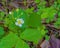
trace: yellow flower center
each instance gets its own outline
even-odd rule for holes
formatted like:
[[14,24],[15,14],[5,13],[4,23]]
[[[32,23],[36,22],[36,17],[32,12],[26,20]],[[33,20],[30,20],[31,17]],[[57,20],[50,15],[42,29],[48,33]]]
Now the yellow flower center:
[[18,24],[22,24],[21,20],[18,20]]

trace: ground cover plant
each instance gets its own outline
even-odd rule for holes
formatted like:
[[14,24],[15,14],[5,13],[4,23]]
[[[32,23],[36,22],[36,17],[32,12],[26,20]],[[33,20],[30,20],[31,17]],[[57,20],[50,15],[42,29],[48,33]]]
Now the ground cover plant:
[[[0,8],[1,6],[0,17],[0,48],[42,48],[40,46],[42,41],[46,40],[47,41],[50,43],[51,37],[53,35],[55,35],[55,38],[59,40],[60,38],[60,4],[59,0],[54,0],[56,1],[52,0],[54,1],[50,0],[51,1],[45,0],[36,0],[32,3],[35,3],[35,6],[33,6],[34,4],[33,5],[29,5],[27,9],[26,7],[25,9],[19,7],[15,8],[15,7],[11,9],[8,7],[8,4],[10,5],[9,3],[11,2],[15,2],[13,1],[11,1],[8,3],[6,1],[2,0],[4,1],[1,1]],[[26,6],[27,5],[26,1],[24,1],[24,5]],[[51,43],[49,47],[52,46]],[[54,46],[53,48],[55,48]]]

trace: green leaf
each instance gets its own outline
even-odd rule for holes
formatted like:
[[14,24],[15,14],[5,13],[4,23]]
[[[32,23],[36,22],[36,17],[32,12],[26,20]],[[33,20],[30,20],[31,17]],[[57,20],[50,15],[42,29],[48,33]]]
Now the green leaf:
[[[24,21],[24,25],[23,23],[22,27],[19,28],[23,29],[26,28],[28,24],[28,16],[26,12],[22,9],[18,9],[20,8],[17,9],[12,11],[8,16],[9,16],[8,21],[6,18],[5,20],[5,24],[8,24],[9,28],[9,29],[13,29],[14,30],[17,26],[15,24],[16,20],[19,19],[23,19]],[[9,21],[8,23],[6,22]]]
[[0,27],[0,36],[1,38],[3,34],[4,36],[4,31],[3,27]]
[[3,18],[5,14],[4,12],[0,12],[0,20],[3,20]]
[[10,48],[14,47],[14,46],[16,43],[18,39],[18,38],[14,33],[10,32],[8,35],[1,39],[0,44],[0,48]]
[[55,28],[58,28],[59,30],[60,26],[60,18],[58,18],[54,24]]
[[47,40],[49,40],[50,37],[46,35],[45,38]]
[[16,44],[15,48],[29,48],[28,44],[23,41],[24,40],[19,39],[17,43]]
[[33,41],[36,45],[40,39],[41,40],[45,34],[45,32],[44,31],[40,32],[42,31],[35,29],[26,29],[20,36],[21,38],[29,41]]
[[34,13],[32,13],[31,15],[30,13],[29,19],[29,23],[28,21],[29,26],[34,27],[39,27],[41,22],[40,21],[40,16],[38,14]]
[[60,17],[60,12],[58,12],[58,17]]
[[42,14],[41,17],[43,19],[48,17],[48,13],[46,12]]
[[35,0],[36,3],[39,3],[41,1],[39,0]]
[[[23,29],[27,27],[28,21],[28,16],[26,12],[22,9],[17,9],[17,12],[16,10],[17,13],[13,13],[18,15],[16,15],[18,20],[20,18],[24,20],[24,23],[21,28]],[[14,16],[15,16],[15,15],[14,14]]]
[[24,11],[27,13],[33,13],[34,8],[32,7],[33,8],[29,8]]
[[57,1],[60,5],[60,0],[58,0]]
[[15,31],[13,30],[17,29],[17,26],[14,24],[16,23],[10,22],[8,29],[9,27],[9,29]]

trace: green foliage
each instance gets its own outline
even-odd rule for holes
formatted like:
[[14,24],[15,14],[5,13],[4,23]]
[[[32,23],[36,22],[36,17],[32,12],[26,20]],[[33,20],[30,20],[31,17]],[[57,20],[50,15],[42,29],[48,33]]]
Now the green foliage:
[[36,3],[39,3],[41,1],[39,0],[35,0]]
[[33,13],[34,8],[32,7],[33,8],[29,8],[24,11],[27,13]]
[[1,39],[2,35],[4,35],[5,32],[4,31],[3,27],[0,27],[0,37]]
[[58,11],[58,17],[55,23],[54,24],[55,28],[58,28],[59,30],[60,26],[60,11]]
[[[28,41],[32,41],[34,44],[38,44],[38,41],[43,39],[43,38],[46,35],[47,31],[45,30],[45,27],[43,25],[41,25],[41,20],[42,18],[41,18],[40,14],[38,14],[36,12],[33,12],[33,7],[32,10],[29,9],[25,11],[25,10],[22,10],[22,9],[17,9],[12,11],[12,12],[9,12],[9,14],[7,15],[7,17],[4,19],[5,20],[5,23],[4,26],[7,26],[9,28],[10,31],[13,31],[14,33],[17,33],[17,35],[19,35],[21,37],[17,40],[18,42],[17,42],[16,46],[15,46],[16,48],[24,48],[25,47],[25,48],[29,48],[28,44],[27,44],[22,40],[21,39],[28,40]],[[22,25],[22,27],[16,26],[16,24],[15,23],[17,19],[22,18],[24,20],[24,24]],[[12,47],[12,45],[15,45],[13,44],[14,43],[12,39],[12,43],[10,44],[11,46],[10,47]],[[24,30],[21,29],[25,28]],[[28,12],[30,10],[31,12]],[[9,35],[8,38],[10,38]],[[29,34],[28,36],[27,34]],[[8,40],[7,38],[6,40]],[[7,41],[5,41],[6,43]],[[5,45],[3,47],[5,47]],[[23,45],[23,44],[25,44]],[[41,19],[40,18],[41,18]],[[40,26],[40,27],[39,27]],[[14,36],[13,36],[14,37]],[[18,38],[18,37],[17,37]],[[9,39],[10,40],[10,39]],[[16,40],[16,39],[15,39]],[[3,42],[3,41],[2,41]],[[5,43],[4,43],[5,44]],[[9,46],[9,45],[8,46]],[[6,47],[7,48],[7,47]]]
[[30,13],[28,24],[29,22],[29,26],[34,27],[39,27],[40,25],[40,16],[38,14],[34,13],[32,13],[31,15]]
[[46,35],[45,38],[47,40],[51,39],[50,38],[50,37]]
[[[0,13],[0,21],[3,21],[4,22],[3,25],[0,25],[1,26],[3,27],[0,27],[0,38],[1,36],[0,47],[3,48],[14,48],[12,47],[19,48],[31,48],[29,46],[24,40],[33,42],[33,44],[38,44],[39,41],[43,39],[44,36],[46,40],[49,40],[50,36],[46,35],[47,32],[48,34],[48,30],[45,29],[47,29],[43,23],[42,22],[44,19],[44,22],[48,24],[53,21],[54,21],[56,22],[52,23],[54,26],[54,27],[59,29],[60,27],[60,3],[58,1],[60,0],[55,1],[54,4],[49,7],[44,6],[46,5],[46,1],[44,0],[35,0],[35,1],[37,4],[37,9],[38,7],[37,12],[34,12],[34,8],[32,7],[33,8],[28,8],[24,10],[25,9],[18,8],[15,10],[13,10],[10,12],[5,16],[5,13],[3,12]],[[6,33],[6,36],[3,36],[6,31],[4,31],[4,27],[7,27],[8,29],[7,33],[8,31],[8,36]],[[55,20],[55,16],[58,12],[58,19],[57,17],[55,21],[54,18]],[[25,1],[25,6],[26,4],[26,0]]]
[[22,40],[20,38],[16,44],[15,48],[30,48],[27,43],[26,43]]
[[[20,9],[15,9],[17,10],[12,11],[10,15],[9,13],[7,18],[5,18],[5,26],[9,26],[9,30],[10,28],[11,30],[18,29],[19,28],[19,27],[15,25],[16,20],[20,18],[24,20],[24,23],[22,27],[21,28],[26,28],[28,23],[28,17],[26,13],[25,14],[24,10]],[[8,23],[7,24],[7,22],[8,22]],[[18,28],[17,28],[17,27],[18,27]]]
[[42,39],[45,35],[47,32],[46,31],[42,29],[43,30],[35,29],[29,29],[31,28],[27,29],[20,35],[21,38],[26,40],[34,42],[36,45],[40,39],[41,41]]
[[5,13],[4,12],[0,12],[0,21],[3,20]]
[[[43,38],[46,35],[47,31],[45,30],[45,27],[43,25],[41,25],[42,23],[41,23],[41,16],[35,12],[33,13],[32,11],[34,10],[31,10],[31,12],[28,12],[28,10],[25,11],[25,10],[22,10],[22,9],[17,9],[12,11],[12,12],[9,12],[9,14],[6,16],[6,18],[4,19],[4,26],[8,27],[9,31],[8,32],[10,33],[7,35],[5,37],[1,39],[0,46],[1,48],[4,48],[5,47],[5,48],[11,48],[15,46],[15,48],[29,48],[28,44],[27,44],[21,39],[28,40],[28,41],[32,41],[34,44],[38,44],[38,41],[43,39]],[[18,26],[15,23],[17,19],[20,19],[20,18],[24,20],[24,24],[22,25],[22,27]],[[10,43],[6,46],[7,43]],[[12,31],[12,32],[9,32],[9,31]],[[18,37],[18,35],[20,36]],[[18,43],[16,44],[16,43]],[[27,13],[28,12],[28,13]],[[23,45],[24,44],[24,45]],[[16,45],[16,46],[15,45]]]
[[60,18],[58,18],[56,22],[54,24],[55,27],[59,29],[60,27]]
[[58,16],[60,19],[60,12],[58,12]]
[[45,18],[47,23],[51,22],[51,20],[52,22],[54,18],[56,13],[58,12],[52,7],[49,8],[45,8],[43,9],[43,13],[41,14],[41,18],[44,19]]
[[14,47],[18,39],[18,38],[14,33],[10,32],[8,35],[1,39],[0,43],[0,47],[3,48],[10,48]]
[[60,4],[59,0],[56,1]]

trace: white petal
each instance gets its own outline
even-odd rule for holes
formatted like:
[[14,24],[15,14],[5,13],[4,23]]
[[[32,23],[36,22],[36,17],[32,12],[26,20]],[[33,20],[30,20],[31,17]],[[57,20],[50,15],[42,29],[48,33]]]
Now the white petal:
[[18,22],[20,19],[17,19]]
[[21,18],[16,20],[18,21],[16,22],[21,21],[21,24],[25,23],[23,22],[25,21]]
[[20,20],[22,23],[23,25],[24,21],[21,17],[21,19],[19,19],[16,21]]
[[22,27],[22,24],[21,24],[18,26]]
[[25,21],[22,21],[22,25],[24,22]]
[[22,24],[24,23],[24,20],[21,20]]
[[19,25],[17,24],[19,23],[15,22],[16,25]]
[[18,19],[22,21],[23,19],[22,18]]
[[12,14],[12,12],[9,12],[9,14]]

